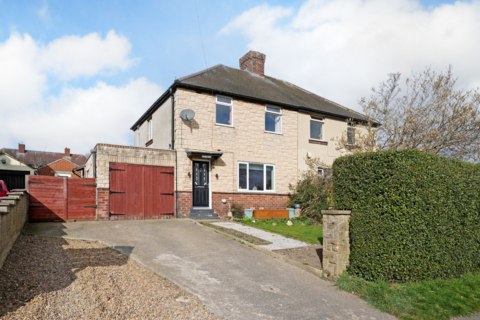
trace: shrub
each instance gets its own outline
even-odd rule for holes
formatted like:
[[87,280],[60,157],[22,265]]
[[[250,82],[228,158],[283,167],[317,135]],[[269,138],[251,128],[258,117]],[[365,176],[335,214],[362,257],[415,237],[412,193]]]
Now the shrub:
[[[333,187],[331,177],[331,169],[318,158],[305,159],[308,169],[300,174],[298,182],[295,186],[289,185],[290,192],[287,204],[290,208],[294,208],[295,204],[300,204],[301,208],[301,215],[318,222],[322,222],[322,217],[321,210],[326,210],[332,205],[333,195]],[[318,173],[318,168],[324,168],[324,175],[320,176]]]
[[232,216],[236,219],[242,219],[244,216],[244,209],[242,205],[241,204],[237,204],[233,203],[230,208],[231,213],[232,211]]
[[333,178],[336,209],[352,209],[350,232],[351,247],[349,272],[369,280],[383,280],[404,281],[454,277],[480,269],[480,165],[444,158],[436,155],[410,150],[358,154],[336,159],[333,168]]

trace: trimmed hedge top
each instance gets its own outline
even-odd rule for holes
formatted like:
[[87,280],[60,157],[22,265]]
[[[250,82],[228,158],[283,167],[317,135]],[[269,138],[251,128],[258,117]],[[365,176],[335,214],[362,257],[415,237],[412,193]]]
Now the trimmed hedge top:
[[335,209],[352,209],[350,232],[351,249],[349,271],[368,280],[382,280],[405,281],[455,277],[465,273],[480,270],[480,165],[447,158],[413,150],[356,154],[336,159],[333,166],[334,177]]

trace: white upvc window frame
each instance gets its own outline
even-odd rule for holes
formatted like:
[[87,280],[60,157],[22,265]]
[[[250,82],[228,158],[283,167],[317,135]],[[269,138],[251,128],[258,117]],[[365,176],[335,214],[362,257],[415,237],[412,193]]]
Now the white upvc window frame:
[[[237,166],[237,191],[239,192],[252,193],[275,193],[276,187],[276,167],[274,164],[268,163],[263,163],[243,161],[238,161]],[[263,172],[264,190],[249,190],[249,164],[263,165]],[[247,188],[245,189],[241,189],[239,188],[240,180],[240,164],[246,164],[247,166],[247,178],[246,176]],[[267,172],[266,167],[268,166],[273,167],[273,183],[272,190],[266,190],[266,176]]]
[[[226,96],[220,95],[216,95],[215,100],[215,124],[220,126],[233,127],[234,125],[234,113],[233,98]],[[231,109],[231,124],[229,125],[227,124],[217,123],[216,115],[217,113],[216,111],[217,105],[229,106]],[[231,101],[230,103],[226,103],[218,100],[219,96],[221,98],[230,99]]]
[[147,142],[153,139],[153,119],[149,119],[148,122],[148,140]]
[[318,175],[323,176],[324,176],[324,169],[322,168],[317,168],[317,171]]
[[[347,125],[347,145],[354,146],[356,142],[356,127],[354,123],[348,122]],[[349,140],[349,129],[353,129],[353,143],[350,143]]]
[[66,177],[71,178],[71,174],[67,173],[54,173],[54,176],[57,177]]
[[[263,131],[267,133],[282,134],[283,130],[283,115],[282,108],[274,106],[268,105],[266,105],[265,108],[265,118],[267,114],[271,114],[276,115],[280,117],[280,132],[270,131],[266,129],[266,126]],[[267,109],[270,108],[278,109],[279,111],[277,112],[270,110]]]
[[[324,138],[325,117],[321,117],[313,116],[311,114],[310,119],[310,123],[309,121],[310,126],[309,135],[309,139],[317,141],[325,141]],[[322,127],[321,131],[322,139],[312,138],[311,135],[311,121],[321,123]]]

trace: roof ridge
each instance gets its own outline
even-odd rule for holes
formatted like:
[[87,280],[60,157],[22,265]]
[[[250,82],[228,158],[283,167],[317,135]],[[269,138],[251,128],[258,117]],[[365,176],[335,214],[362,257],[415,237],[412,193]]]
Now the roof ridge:
[[207,72],[217,68],[221,66],[225,66],[222,64],[218,64],[216,65],[211,67],[200,71],[186,76],[182,77],[178,79],[175,80],[177,81],[182,81],[195,77],[199,75]]

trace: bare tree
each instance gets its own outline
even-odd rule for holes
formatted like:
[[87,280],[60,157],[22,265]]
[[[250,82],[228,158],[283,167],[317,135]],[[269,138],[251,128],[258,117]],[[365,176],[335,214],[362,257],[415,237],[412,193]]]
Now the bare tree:
[[33,156],[31,156],[27,164],[28,165],[34,169],[37,170],[42,167],[48,164],[49,163],[44,153],[42,152],[35,152]]
[[[428,68],[423,73],[413,74],[405,80],[404,92],[402,92],[400,73],[390,74],[388,80],[380,84],[378,89],[372,88],[373,93],[369,99],[363,98],[359,101],[367,118],[366,130],[358,130],[354,143],[349,149],[353,152],[414,149],[436,154],[451,158],[456,158],[474,162],[480,162],[480,94],[477,88],[468,91],[455,89],[457,79],[453,77],[452,69],[450,66],[446,73],[437,73]],[[348,147],[348,131],[338,141],[337,148],[344,149]],[[377,128],[373,127],[376,122],[382,124]]]

